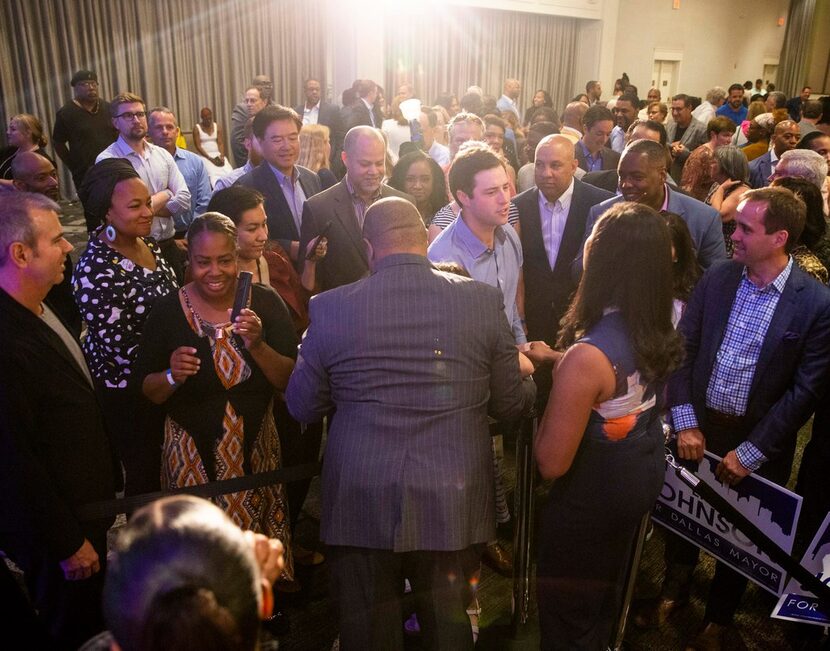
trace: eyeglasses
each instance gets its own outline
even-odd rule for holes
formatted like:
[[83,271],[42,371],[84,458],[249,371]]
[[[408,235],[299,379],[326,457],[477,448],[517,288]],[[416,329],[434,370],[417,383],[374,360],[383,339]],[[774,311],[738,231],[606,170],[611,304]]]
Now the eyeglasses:
[[136,112],[125,112],[120,114],[115,117],[118,118],[123,118],[127,120],[142,119],[146,116],[146,112],[142,111],[138,111]]

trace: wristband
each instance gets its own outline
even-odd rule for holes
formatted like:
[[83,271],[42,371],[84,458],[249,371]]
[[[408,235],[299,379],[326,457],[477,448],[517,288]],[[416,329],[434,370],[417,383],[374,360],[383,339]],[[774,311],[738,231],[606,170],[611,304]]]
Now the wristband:
[[165,371],[165,377],[169,385],[175,389],[179,386],[179,382],[178,384],[173,377],[171,368]]

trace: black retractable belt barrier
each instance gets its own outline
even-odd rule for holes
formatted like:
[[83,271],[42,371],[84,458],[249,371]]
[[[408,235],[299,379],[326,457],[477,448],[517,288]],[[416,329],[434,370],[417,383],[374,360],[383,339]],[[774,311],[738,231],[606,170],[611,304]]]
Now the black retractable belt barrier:
[[533,531],[535,468],[533,450],[533,440],[537,425],[536,413],[532,413],[522,421],[517,434],[516,449],[516,484],[514,496],[514,507],[515,515],[513,549],[513,609],[511,621],[512,636],[516,638],[520,636],[522,628],[528,621],[531,601],[531,555]]
[[315,462],[281,469],[181,488],[170,491],[148,493],[117,499],[95,502],[80,506],[76,511],[77,519],[84,521],[113,518],[120,514],[131,512],[143,506],[166,496],[184,494],[207,498],[234,493],[279,483],[285,483],[312,478],[320,473],[320,464]]

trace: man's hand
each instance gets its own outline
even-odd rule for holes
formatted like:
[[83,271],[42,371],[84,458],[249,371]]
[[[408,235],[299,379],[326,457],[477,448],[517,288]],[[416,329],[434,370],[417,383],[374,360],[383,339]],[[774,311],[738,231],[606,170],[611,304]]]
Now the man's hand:
[[675,158],[687,149],[680,141],[676,141],[671,144],[671,154],[673,158]]
[[733,450],[726,454],[716,469],[716,476],[722,482],[730,485],[734,485],[738,483],[745,477],[749,475],[751,471],[743,467],[738,459],[736,452]]
[[677,442],[678,458],[686,460],[691,460],[699,462],[703,459],[705,448],[705,437],[699,428],[681,430],[677,434]]
[[174,239],[174,243],[180,251],[187,255],[188,252],[187,239]]
[[85,538],[82,545],[71,557],[59,562],[66,580],[73,581],[86,579],[100,571],[99,556],[89,541]]

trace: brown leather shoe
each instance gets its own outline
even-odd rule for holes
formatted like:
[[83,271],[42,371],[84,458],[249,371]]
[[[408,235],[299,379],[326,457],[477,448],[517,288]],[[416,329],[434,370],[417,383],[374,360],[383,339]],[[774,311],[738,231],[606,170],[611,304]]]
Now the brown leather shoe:
[[504,576],[512,577],[513,571],[512,555],[504,549],[498,542],[487,545],[482,561],[495,571]]
[[664,625],[670,616],[688,604],[688,599],[671,599],[664,597],[660,597],[652,599],[643,600],[634,606],[632,621],[635,626],[640,629],[647,629],[656,628]]
[[685,647],[685,651],[722,651],[725,638],[730,627],[711,622],[707,622],[692,642]]

